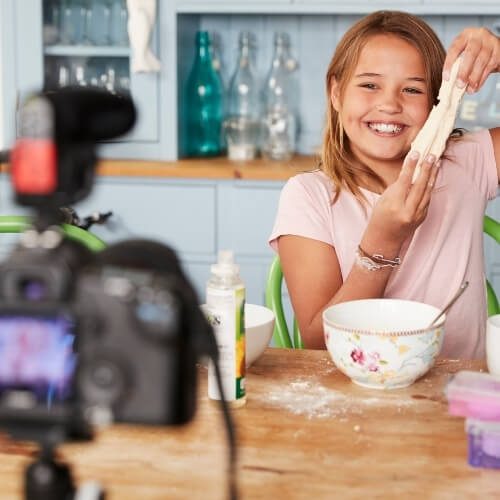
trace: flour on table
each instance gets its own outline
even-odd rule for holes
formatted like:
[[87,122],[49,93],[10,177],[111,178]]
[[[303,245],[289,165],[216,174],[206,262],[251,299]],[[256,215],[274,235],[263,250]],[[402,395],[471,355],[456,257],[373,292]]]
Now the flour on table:
[[384,397],[365,397],[350,394],[346,395],[342,392],[329,389],[315,379],[301,378],[284,385],[278,385],[271,391],[258,397],[263,403],[286,410],[292,413],[306,416],[310,418],[339,418],[345,421],[349,415],[361,415],[364,408],[377,406],[384,407],[397,405],[399,409],[415,403],[411,400],[393,395],[384,394]]

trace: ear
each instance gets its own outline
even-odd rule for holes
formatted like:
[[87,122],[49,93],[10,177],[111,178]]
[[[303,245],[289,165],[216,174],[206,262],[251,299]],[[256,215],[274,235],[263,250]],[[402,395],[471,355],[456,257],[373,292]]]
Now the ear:
[[339,85],[336,79],[334,77],[332,80],[330,91],[330,97],[331,103],[336,112],[340,112],[340,108],[339,89]]

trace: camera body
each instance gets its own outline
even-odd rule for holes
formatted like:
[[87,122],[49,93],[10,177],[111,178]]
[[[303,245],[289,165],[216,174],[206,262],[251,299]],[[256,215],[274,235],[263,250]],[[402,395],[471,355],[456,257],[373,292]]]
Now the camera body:
[[[18,438],[39,439],[56,427],[64,439],[90,439],[92,426],[116,422],[123,422],[150,425],[178,425],[192,420],[196,406],[196,364],[199,357],[210,350],[210,328],[198,307],[195,293],[185,277],[173,252],[162,244],[145,240],[126,241],[109,247],[96,256],[74,242],[62,239],[56,247],[25,247],[23,242],[0,268],[0,423]],[[56,239],[46,235],[53,228],[39,235],[39,239]],[[151,256],[151,247],[160,264],[156,265]],[[124,256],[129,263],[123,265],[119,256]],[[136,260],[132,263],[129,255],[136,255]],[[137,256],[143,252],[145,256],[138,261]]]
[[[13,183],[18,203],[36,208],[33,228],[22,234],[18,245],[0,268],[0,425],[16,438],[57,442],[73,439],[91,439],[93,425],[120,422],[154,425],[178,425],[190,421],[196,409],[197,361],[203,355],[218,356],[213,331],[198,306],[199,301],[173,250],[161,243],[149,240],[126,240],[94,253],[81,244],[65,238],[58,223],[61,203],[75,202],[89,192],[95,166],[94,141],[127,132],[136,117],[130,98],[87,89],[64,89],[55,94],[37,96],[28,102],[22,113],[25,134],[18,142],[11,155]],[[37,174],[42,181],[31,181]],[[41,152],[42,161],[35,165]]]
[[[125,267],[105,259],[104,263],[92,266],[81,276],[75,298],[81,329],[78,345],[80,360],[77,376],[78,390],[86,412],[95,423],[99,424],[101,418],[122,422],[156,425],[172,425],[185,423],[192,419],[196,404],[197,361],[204,349],[199,346],[211,332],[198,307],[194,292],[183,275],[175,258],[170,272],[144,267]],[[175,256],[165,248],[165,264]],[[137,243],[146,250],[152,242],[142,241]],[[126,252],[130,246],[125,242],[119,248]]]

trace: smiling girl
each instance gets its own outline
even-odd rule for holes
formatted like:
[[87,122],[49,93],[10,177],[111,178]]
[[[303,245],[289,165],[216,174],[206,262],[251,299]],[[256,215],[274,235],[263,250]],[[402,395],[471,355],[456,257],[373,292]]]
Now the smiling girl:
[[328,106],[320,166],[316,171],[300,174],[290,179],[283,189],[270,244],[279,254],[285,278],[304,344],[309,348],[325,348],[321,312],[331,304],[363,298],[390,297],[420,301],[442,308],[463,281],[469,281],[469,288],[448,314],[442,356],[464,358],[483,357],[486,315],[482,223],[487,202],[496,196],[500,174],[500,128],[472,133],[452,132],[442,158],[426,157],[417,181],[411,182],[419,154],[411,150],[411,145],[435,104],[442,78],[447,78],[453,62],[462,54],[457,84],[471,92],[478,91],[489,74],[500,69],[500,41],[485,28],[468,28],[458,36],[446,54],[437,36],[422,19],[407,13],[380,11],[363,18],[348,31],[338,45],[328,68],[326,79]]

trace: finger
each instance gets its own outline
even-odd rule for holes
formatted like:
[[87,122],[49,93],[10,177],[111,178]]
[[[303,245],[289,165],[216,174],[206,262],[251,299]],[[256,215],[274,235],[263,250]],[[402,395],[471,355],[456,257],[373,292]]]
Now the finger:
[[439,161],[434,165],[432,166],[430,176],[421,201],[417,209],[417,213],[422,213],[427,210],[434,188],[436,180],[439,170]]
[[405,195],[412,184],[412,181],[415,169],[418,163],[419,155],[418,151],[410,151],[406,156],[403,162],[403,166],[402,167],[396,183],[400,189]]
[[476,90],[479,90],[483,85],[486,80],[490,74],[495,72],[497,71],[498,63],[498,58],[493,52],[490,60],[484,69],[484,70],[479,80],[479,82]]
[[404,205],[411,211],[415,213],[419,206],[428,184],[433,166],[436,160],[435,156],[430,154],[425,159],[421,166],[421,169],[419,175],[409,191]]
[[479,53],[475,59],[474,65],[471,70],[470,74],[467,76],[468,80],[464,80],[467,84],[467,92],[472,93],[478,90],[480,82],[483,76],[486,71],[490,72],[492,51],[488,50],[486,51],[484,50]]
[[[481,42],[475,38],[470,38],[465,48],[462,53],[462,59],[459,67],[456,84],[458,88],[463,88],[470,83],[472,84],[476,82],[471,81],[471,74],[474,74],[474,70],[479,60],[481,75],[486,63],[483,59],[478,57],[481,50]],[[476,79],[480,79],[478,75]]]
[[449,80],[451,68],[453,64],[466,47],[467,43],[467,39],[465,31],[455,38],[451,44],[447,52],[443,68],[443,80]]

